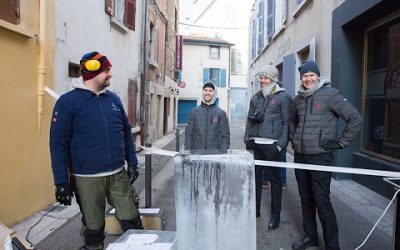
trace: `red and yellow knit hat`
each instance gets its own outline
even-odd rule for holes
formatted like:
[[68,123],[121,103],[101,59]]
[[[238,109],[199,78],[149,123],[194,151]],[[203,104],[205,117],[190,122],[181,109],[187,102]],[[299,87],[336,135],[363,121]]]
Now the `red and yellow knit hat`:
[[112,66],[110,62],[107,58],[107,57],[95,51],[94,52],[90,52],[83,55],[80,61],[80,68],[83,80],[85,81],[93,78],[105,70],[109,69]]

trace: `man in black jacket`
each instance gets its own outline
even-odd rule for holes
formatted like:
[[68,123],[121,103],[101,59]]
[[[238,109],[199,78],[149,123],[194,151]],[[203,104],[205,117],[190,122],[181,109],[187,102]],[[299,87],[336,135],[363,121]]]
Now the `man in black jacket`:
[[212,82],[208,82],[203,85],[202,92],[202,100],[201,105],[192,110],[189,116],[187,126],[185,130],[185,150],[217,150],[226,151],[230,145],[230,132],[228,119],[225,111],[224,111],[216,105],[217,95],[215,86]]
[[[320,78],[320,72],[314,61],[305,61],[299,68],[301,84],[299,94],[295,97],[290,126],[290,138],[295,152],[294,162],[299,163],[332,166],[335,150],[343,148],[349,144],[359,132],[361,124],[360,113],[341,95],[339,90],[332,88],[328,78]],[[335,214],[329,196],[330,192],[331,172],[301,170],[295,170],[302,207],[304,235],[303,239],[293,244],[292,249],[298,250],[318,245],[316,210],[322,225],[326,249],[339,249],[338,232],[338,227]],[[336,138],[338,120],[339,116],[346,122],[346,126],[340,137]]]
[[[292,99],[289,95],[285,93],[285,89],[280,87],[276,82],[278,75],[278,71],[276,67],[272,65],[266,65],[259,73],[260,87],[260,91],[252,96],[249,109],[244,140],[247,150],[253,150],[255,160],[280,161],[280,151],[287,146],[288,140],[290,113],[291,109]],[[262,187],[261,181],[262,175],[262,168],[266,168],[271,181],[271,217],[268,226],[268,230],[273,230],[279,227],[280,221],[282,186],[279,169],[272,167],[265,167],[255,165],[255,172],[256,200],[256,218],[261,216],[260,210]]]

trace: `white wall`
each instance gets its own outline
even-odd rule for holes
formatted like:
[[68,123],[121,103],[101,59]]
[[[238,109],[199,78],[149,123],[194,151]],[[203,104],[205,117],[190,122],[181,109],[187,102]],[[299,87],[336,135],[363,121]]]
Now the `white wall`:
[[219,100],[219,105],[223,110],[228,111],[228,94],[227,88],[229,85],[229,48],[225,47],[221,47],[220,54],[220,60],[214,60],[209,58],[209,46],[205,45],[189,45],[184,43],[183,48],[183,61],[182,80],[186,82],[186,87],[180,90],[179,99],[188,100],[196,100],[199,105],[201,101],[201,93],[203,82],[203,68],[224,68],[228,71],[226,77],[227,83],[225,88],[217,88]]
[[[127,93],[128,79],[136,80],[138,83],[138,90],[140,86],[139,76],[140,50],[140,43],[142,20],[141,16],[142,10],[141,1],[136,1],[136,32],[125,28],[129,32],[123,32],[111,24],[109,15],[105,12],[104,1],[101,5],[96,1],[88,1],[71,0],[67,1],[55,1],[55,16],[56,42],[55,61],[56,65],[55,70],[55,91],[62,94],[70,90],[72,78],[68,77],[68,62],[79,64],[80,57],[85,53],[93,51],[97,51],[107,56],[113,66],[110,90],[115,92],[120,96],[126,109],[128,97]],[[137,100],[137,106],[139,110],[139,100]]]

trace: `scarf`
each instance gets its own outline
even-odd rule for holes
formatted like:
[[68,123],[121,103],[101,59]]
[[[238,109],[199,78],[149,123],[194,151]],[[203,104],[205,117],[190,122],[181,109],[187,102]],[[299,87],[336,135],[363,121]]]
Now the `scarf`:
[[276,89],[276,83],[274,82],[270,84],[267,84],[264,88],[260,88],[260,93],[265,97],[266,97],[271,94],[274,94]]

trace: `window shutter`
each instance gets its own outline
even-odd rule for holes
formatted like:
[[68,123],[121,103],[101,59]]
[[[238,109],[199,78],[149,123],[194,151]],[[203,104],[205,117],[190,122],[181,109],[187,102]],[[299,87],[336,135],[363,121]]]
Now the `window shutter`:
[[262,1],[259,2],[258,15],[258,52],[259,52],[263,49],[264,45],[264,2]]
[[203,82],[205,83],[209,81],[209,79],[210,69],[208,68],[204,68],[203,71]]
[[220,87],[226,87],[226,69],[221,69],[220,72]]
[[110,15],[111,16],[113,16],[113,1],[115,0],[105,0],[105,9],[106,13]]
[[270,39],[271,39],[275,32],[275,1],[273,0],[268,0],[267,13],[267,24],[268,28],[267,33],[267,38]]
[[135,26],[136,8],[136,0],[126,0],[125,3],[125,26],[134,31],[135,31]]
[[132,127],[134,127],[136,124],[136,106],[137,88],[137,82],[132,80],[128,80],[128,120],[129,120]]
[[19,0],[1,0],[0,3],[0,19],[14,24],[18,24],[19,12]]
[[256,33],[257,25],[256,19],[255,17],[252,21],[252,53],[251,51],[252,55],[252,59],[255,59],[256,55],[256,48],[257,40],[256,42],[257,37]]

